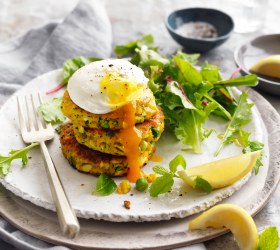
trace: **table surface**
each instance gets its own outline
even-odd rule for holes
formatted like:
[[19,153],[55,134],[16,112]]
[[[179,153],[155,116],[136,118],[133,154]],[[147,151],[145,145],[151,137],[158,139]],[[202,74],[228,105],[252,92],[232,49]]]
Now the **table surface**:
[[[114,45],[121,44],[149,33],[154,35],[156,45],[163,49],[160,52],[168,56],[182,48],[172,40],[164,26],[164,17],[170,12],[175,9],[191,7],[207,7],[218,8],[226,11],[231,1],[211,0],[190,1],[174,0],[145,0],[141,1],[137,0],[103,0],[112,24],[114,41]],[[32,28],[38,27],[52,21],[58,22],[62,20],[75,6],[78,0],[41,0],[43,1],[29,0],[22,1],[14,0],[1,0],[0,17],[0,43],[15,38],[23,34],[27,31]],[[212,64],[218,65],[225,75],[230,75],[236,68],[233,57],[233,52],[237,47],[259,35],[279,32],[279,28],[280,6],[277,1],[270,0],[265,7],[266,17],[263,21],[263,27],[258,31],[253,33],[241,34],[233,33],[229,40],[221,46],[201,56],[201,62],[206,60]],[[280,232],[280,188],[279,187],[262,211],[254,217],[259,232],[268,226],[275,225]],[[231,234],[227,234],[205,243],[207,249],[226,249],[238,249]],[[279,97],[269,95],[262,92],[261,93],[274,107],[280,113],[280,101]]]

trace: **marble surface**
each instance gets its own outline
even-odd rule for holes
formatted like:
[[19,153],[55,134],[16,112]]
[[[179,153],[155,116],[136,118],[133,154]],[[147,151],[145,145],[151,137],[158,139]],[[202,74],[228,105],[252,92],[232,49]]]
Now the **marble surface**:
[[[154,35],[156,44],[162,49],[161,53],[169,55],[182,48],[173,41],[165,29],[163,21],[166,14],[175,9],[197,6],[210,7],[218,8],[227,11],[230,6],[230,2],[235,0],[224,1],[214,0],[202,1],[160,0],[156,1],[150,0],[116,0],[112,1],[108,0],[103,0],[112,23],[114,38],[114,45],[123,43],[136,38],[144,34],[150,33]],[[40,1],[32,0],[1,0],[0,17],[0,42],[4,42],[10,39],[16,38],[30,29],[36,27],[43,25],[49,22],[58,22],[64,18],[74,7],[78,0],[44,0]],[[258,31],[253,33],[243,34],[233,33],[229,40],[221,46],[201,56],[201,62],[206,60],[219,66],[226,76],[231,74],[235,68],[233,57],[233,53],[236,48],[242,44],[259,35],[279,32],[279,26],[280,6],[277,1],[268,1],[265,9],[266,17],[263,21],[263,27]],[[259,231],[261,231],[268,226],[275,225],[280,232],[280,189],[279,187],[268,203],[260,213],[254,217],[256,223]],[[205,243],[207,249],[233,249],[238,249],[231,233]],[[265,93],[261,92],[262,95],[280,112],[280,101],[279,97],[269,95]]]

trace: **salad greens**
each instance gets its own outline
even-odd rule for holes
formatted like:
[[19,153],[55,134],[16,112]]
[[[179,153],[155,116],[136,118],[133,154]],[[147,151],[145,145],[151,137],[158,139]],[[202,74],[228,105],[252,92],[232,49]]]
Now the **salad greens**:
[[[246,85],[249,86],[254,86],[258,83],[256,75],[250,75],[228,80],[222,80],[219,71],[217,67],[206,62],[199,71],[195,66],[198,58],[197,54],[191,56],[179,51],[176,55],[169,59],[162,57],[157,53],[148,49],[148,48],[142,45],[142,49],[135,49],[135,55],[132,57],[131,62],[142,68],[149,79],[149,85],[154,93],[157,103],[163,110],[167,126],[172,130],[178,139],[182,142],[184,149],[192,151],[196,153],[201,153],[201,143],[207,136],[203,127],[210,114],[214,114],[230,121],[230,123],[237,108],[239,113],[244,112],[243,109],[248,107],[242,104],[247,101],[247,95],[242,98],[242,102],[238,102],[226,87]],[[243,139],[241,135],[247,135],[239,133],[240,141]]]
[[8,156],[4,156],[0,155],[0,174],[3,176],[5,176],[10,172],[11,162],[16,159],[21,159],[22,161],[22,166],[24,167],[28,163],[28,159],[27,154],[30,149],[39,145],[39,143],[33,143],[28,146],[24,148],[18,150],[14,150],[14,149],[10,151]]
[[148,34],[149,35],[145,35],[141,38],[134,41],[131,41],[124,45],[120,45],[116,46],[114,50],[115,54],[119,57],[124,57],[122,56],[133,54],[135,51],[135,49],[140,49],[143,47],[141,46],[146,46],[150,49],[156,51],[157,51],[157,49],[156,47],[152,47],[154,40],[152,35]]
[[63,123],[66,119],[66,118],[63,114],[60,107],[61,107],[62,98],[54,98],[49,102],[45,102],[41,104],[38,108],[39,114],[40,112],[42,116],[45,121],[52,124],[56,124]]

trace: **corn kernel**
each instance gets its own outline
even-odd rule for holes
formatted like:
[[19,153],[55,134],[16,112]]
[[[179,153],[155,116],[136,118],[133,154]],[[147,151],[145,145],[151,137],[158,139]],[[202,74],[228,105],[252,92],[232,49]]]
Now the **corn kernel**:
[[149,174],[145,176],[145,177],[149,183],[152,183],[157,177],[158,176],[154,173],[150,174]]
[[131,189],[131,185],[129,181],[127,180],[122,180],[118,187],[117,188],[117,193],[120,194],[127,194]]

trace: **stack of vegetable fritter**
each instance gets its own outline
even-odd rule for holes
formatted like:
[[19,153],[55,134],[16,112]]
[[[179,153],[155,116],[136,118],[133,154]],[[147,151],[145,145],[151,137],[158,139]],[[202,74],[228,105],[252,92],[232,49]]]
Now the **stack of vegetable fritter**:
[[[155,150],[155,145],[164,129],[164,119],[162,111],[156,105],[154,96],[149,88],[146,85],[143,90],[143,95],[137,97],[128,103],[108,113],[100,114],[93,113],[86,110],[77,105],[71,98],[67,89],[65,92],[62,101],[62,110],[65,116],[69,118],[70,122],[62,127],[60,135],[60,139],[63,153],[70,163],[73,166],[80,171],[92,174],[99,174],[104,173],[111,176],[121,176],[127,174],[130,166],[127,160],[127,152],[126,148],[129,135],[124,133],[128,129],[128,119],[133,118],[133,129],[139,138],[139,143],[137,147],[139,151],[138,160],[140,168],[150,159]],[[133,114],[129,114],[127,106],[131,104],[134,108]]]

